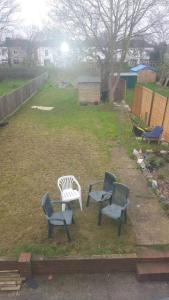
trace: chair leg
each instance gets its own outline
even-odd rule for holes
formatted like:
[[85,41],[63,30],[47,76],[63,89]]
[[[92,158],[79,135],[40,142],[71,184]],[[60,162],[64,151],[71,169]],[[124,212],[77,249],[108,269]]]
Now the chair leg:
[[53,227],[48,220],[48,238],[51,238],[52,236]]
[[98,226],[100,226],[102,221],[102,215],[101,210],[99,210],[98,219]]
[[122,222],[122,218],[120,216],[118,223],[118,236],[122,235],[121,234],[121,230]]
[[86,205],[87,208],[89,205],[90,199],[90,195],[88,194]]
[[92,185],[89,185],[88,197],[87,198],[86,207],[90,206],[89,205],[90,197],[90,193],[92,190]]
[[68,228],[68,227],[65,221],[64,222],[64,228],[66,232],[67,236],[69,242],[71,242],[71,238],[70,235]]
[[83,208],[82,207],[82,198],[80,196],[79,201],[80,206],[81,212]]
[[124,212],[124,223],[127,223],[127,208]]

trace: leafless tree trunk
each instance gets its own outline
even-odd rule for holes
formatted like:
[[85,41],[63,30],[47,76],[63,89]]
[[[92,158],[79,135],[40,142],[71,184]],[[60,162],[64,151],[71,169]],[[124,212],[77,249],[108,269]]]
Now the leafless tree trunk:
[[[74,38],[90,41],[93,49],[97,54],[105,63],[105,70],[104,74],[105,78],[105,89],[108,89],[108,81],[110,76],[113,72],[113,66],[115,61],[117,61],[117,49],[121,49],[118,60],[119,60],[119,73],[121,68],[121,67],[125,61],[130,44],[131,39],[146,32],[155,24],[155,20],[150,21],[150,15],[155,8],[159,9],[159,1],[155,0],[59,0],[52,0],[52,13],[51,15],[54,23],[73,34]],[[119,78],[119,74],[118,74],[114,87],[115,91]],[[160,2],[160,8],[165,3]],[[113,99],[109,100],[113,102]]]

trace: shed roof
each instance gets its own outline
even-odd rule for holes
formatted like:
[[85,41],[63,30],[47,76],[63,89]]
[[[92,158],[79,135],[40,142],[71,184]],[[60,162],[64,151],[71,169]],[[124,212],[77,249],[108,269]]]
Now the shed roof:
[[130,71],[133,72],[139,72],[143,70],[150,70],[156,72],[156,69],[150,66],[149,66],[142,64],[138,64],[140,65],[136,65],[136,66],[131,68]]
[[78,83],[100,83],[101,81],[100,77],[98,76],[81,76],[80,78],[79,76]]
[[[137,73],[131,72],[124,72],[120,73],[120,76],[137,76]],[[116,76],[119,74],[117,73],[112,74],[115,76]]]

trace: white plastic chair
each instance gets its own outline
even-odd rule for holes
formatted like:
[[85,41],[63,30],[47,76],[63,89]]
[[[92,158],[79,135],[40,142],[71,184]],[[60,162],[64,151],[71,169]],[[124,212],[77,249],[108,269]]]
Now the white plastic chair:
[[[58,184],[59,189],[61,193],[61,200],[65,202],[71,202],[69,201],[79,200],[79,202],[81,210],[82,210],[82,201],[81,192],[81,188],[78,182],[74,176],[70,175],[69,176],[65,176],[58,178],[57,184]],[[62,209],[64,212],[65,208],[65,204],[62,205]]]

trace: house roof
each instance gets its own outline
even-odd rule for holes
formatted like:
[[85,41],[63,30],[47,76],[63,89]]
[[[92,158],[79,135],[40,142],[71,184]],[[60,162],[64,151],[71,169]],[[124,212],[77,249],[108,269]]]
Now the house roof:
[[154,46],[143,39],[134,39],[130,41],[130,48],[154,48]]
[[16,39],[6,38],[6,40],[3,45],[3,46],[11,48],[9,47],[20,47],[25,48],[31,45],[32,43],[32,42],[26,39],[22,39],[18,38]]
[[150,66],[149,66],[142,64],[138,64],[140,65],[136,65],[136,66],[131,68],[130,71],[132,72],[136,72],[137,73],[143,70],[150,70],[156,72],[156,69]]
[[98,76],[81,76],[80,78],[79,76],[78,83],[100,83],[101,81],[100,77]]

